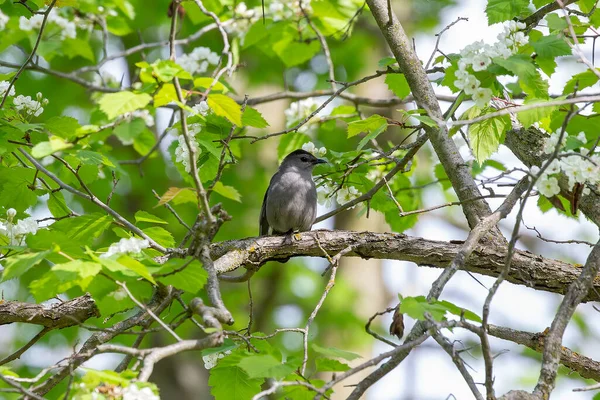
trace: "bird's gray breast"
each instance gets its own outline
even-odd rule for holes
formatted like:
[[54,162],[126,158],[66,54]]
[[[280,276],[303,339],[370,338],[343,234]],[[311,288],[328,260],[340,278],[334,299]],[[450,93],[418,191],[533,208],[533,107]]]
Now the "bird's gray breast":
[[304,231],[310,230],[316,216],[316,209],[317,197],[315,185],[310,174],[305,174],[294,171],[285,171],[274,179],[269,189],[267,197],[266,212],[267,220],[274,232],[284,233],[291,230]]

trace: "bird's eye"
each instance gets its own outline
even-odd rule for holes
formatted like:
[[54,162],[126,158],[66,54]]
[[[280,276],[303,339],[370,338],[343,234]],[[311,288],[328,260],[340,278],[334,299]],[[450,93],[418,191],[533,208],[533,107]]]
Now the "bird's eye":
[[308,161],[308,158],[306,157],[301,157],[301,161],[306,162]]

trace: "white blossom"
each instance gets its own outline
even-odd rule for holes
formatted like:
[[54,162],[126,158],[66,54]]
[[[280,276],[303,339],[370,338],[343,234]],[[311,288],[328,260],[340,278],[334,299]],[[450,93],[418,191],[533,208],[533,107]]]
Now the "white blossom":
[[483,108],[488,105],[491,99],[492,93],[491,89],[487,88],[477,88],[473,94],[472,97],[475,102],[477,107],[482,108]]
[[[23,111],[27,115],[39,116],[44,110],[41,103],[47,104],[49,100],[41,98],[41,101],[34,100],[29,96],[19,95],[13,99],[13,104],[15,108],[19,111]],[[40,96],[37,97],[40,98]]]
[[351,187],[347,187],[340,189],[337,193],[336,200],[338,204],[342,205],[350,201],[351,201],[360,196],[360,192],[353,186],[349,186]]
[[[175,150],[176,162],[181,163],[184,167],[186,172],[190,173],[191,171],[190,159],[189,150],[188,146],[183,135],[179,135],[177,141],[178,139],[178,145]],[[195,157],[195,161],[197,161],[199,153],[199,148],[198,144],[192,136],[190,139],[190,145],[194,151]]]
[[540,170],[540,168],[536,166],[531,166],[529,171],[531,175],[536,176],[537,176]]
[[177,63],[186,71],[193,75],[196,74],[201,74],[207,71],[209,65],[217,65],[220,59],[219,55],[213,52],[208,47],[196,47],[191,53],[182,55],[177,59]]
[[206,355],[202,357],[205,367],[207,370],[213,368],[217,363],[219,359],[223,358],[231,353],[230,349],[229,351],[214,353],[207,355]]
[[[558,132],[554,132],[556,133],[552,133],[548,138],[547,137],[544,143],[543,152],[546,154],[552,154],[555,150],[558,144],[559,139],[560,137],[560,133]],[[566,135],[563,135],[562,141],[560,146],[562,147],[566,143],[566,139],[567,139]]]
[[153,392],[149,387],[140,388],[136,385],[133,384],[123,389],[122,394],[122,400],[160,400],[160,397]]
[[[144,109],[142,110],[137,110],[123,114],[119,118],[120,121],[124,121],[129,122],[134,119],[139,118],[143,120],[146,126],[151,127],[155,125],[154,117],[150,114],[149,110]],[[127,143],[130,144],[132,143]]]
[[[296,125],[305,119],[315,111],[319,106],[315,99],[311,98],[306,99],[291,103],[289,108],[285,110],[286,122],[286,127],[290,128]],[[299,128],[297,132],[304,133],[312,133],[316,128],[318,122],[318,118],[312,118]]]
[[585,132],[579,132],[579,133],[576,138],[581,142],[585,144],[587,143],[587,138]]
[[[10,82],[8,81],[0,81],[0,97],[3,97],[8,89]],[[9,92],[9,96],[14,96],[15,94],[15,88],[13,84]]]
[[312,154],[316,157],[320,157],[324,156],[327,152],[327,151],[326,147],[316,148],[313,142],[308,142],[302,145],[302,149]]
[[538,180],[536,185],[540,193],[546,197],[552,197],[560,193],[560,189],[558,184],[558,180],[554,177],[543,176]]
[[[70,38],[76,38],[76,24],[73,22],[57,14],[53,8],[50,13],[47,19],[47,24],[54,24],[60,28],[60,33],[61,39]],[[24,31],[28,31],[40,29],[43,22],[44,16],[41,14],[35,14],[29,19],[23,16],[20,17],[19,22],[19,28]]]
[[16,246],[23,245],[25,237],[29,234],[35,235],[38,231],[39,227],[35,219],[31,217],[28,217],[24,219],[13,222],[16,212],[15,208],[9,208],[6,213],[7,216],[6,223],[0,222],[0,233],[9,239],[9,245]]
[[323,205],[328,208],[332,208],[334,198],[331,194],[334,190],[332,186],[326,183],[318,188],[317,191],[317,200],[319,204]]
[[3,31],[5,28],[9,20],[9,17],[6,15],[0,10],[0,31]]
[[110,245],[106,253],[103,254],[99,257],[103,258],[107,258],[117,254],[121,254],[132,253],[136,254],[141,252],[144,249],[149,247],[149,241],[145,239],[140,239],[133,237],[129,238],[124,238],[117,242]]
[[205,116],[209,113],[210,109],[206,101],[201,101],[201,102],[193,106],[192,108],[195,112],[197,114],[201,114],[199,115]]

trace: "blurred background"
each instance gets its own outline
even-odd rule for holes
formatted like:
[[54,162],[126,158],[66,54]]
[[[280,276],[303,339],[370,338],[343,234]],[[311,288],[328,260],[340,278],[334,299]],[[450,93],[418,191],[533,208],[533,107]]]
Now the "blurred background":
[[[347,258],[342,261],[335,286],[313,324],[309,339],[362,354],[363,358],[349,363],[354,365],[391,348],[375,340],[363,330],[368,317],[398,303],[397,293],[407,296],[426,295],[439,270],[403,262]],[[321,274],[328,263],[319,259],[292,259],[287,264],[267,263],[250,281],[253,297],[254,331],[268,333],[277,328],[303,326],[328,281]],[[487,26],[484,0],[411,0],[391,2],[413,41],[420,58],[427,61],[435,44],[435,34],[459,17],[467,17],[443,35],[439,48],[448,55],[477,40],[493,43],[502,26]],[[406,361],[367,391],[367,399],[390,400],[470,399],[472,395],[447,354],[431,339],[413,351]],[[236,187],[242,195],[242,203],[219,199],[234,219],[223,226],[215,241],[256,236],[261,202],[270,177],[277,169],[279,137],[253,144],[242,140],[232,142],[239,161],[225,172],[223,183]],[[329,88],[326,61],[320,53],[302,66],[288,68],[270,55],[253,48],[240,50],[240,68],[229,83],[241,99],[246,94],[252,98],[285,90],[310,91]],[[112,206],[126,214],[155,206],[151,188],[162,194],[168,188],[182,183],[169,154],[174,136],[164,142],[160,156],[149,160],[143,167],[125,166],[129,175],[122,175]],[[491,323],[538,333],[549,326],[562,297],[504,282],[492,304]],[[344,40],[328,40],[339,81],[351,81],[375,72],[378,60],[391,54],[368,10],[363,10],[351,34]],[[198,353],[188,353],[165,359],[157,364],[151,379],[158,384],[163,399],[209,399],[208,374]],[[513,389],[531,390],[538,380],[540,355],[523,347],[492,337],[496,394]],[[28,72],[18,81],[21,92],[42,92],[50,101],[46,112],[73,116],[83,123],[94,122],[89,95],[83,87],[39,73]],[[135,33],[110,37],[109,55],[140,43],[167,39],[169,27],[167,12],[169,1],[132,0],[136,12]],[[566,218],[552,210],[542,214],[533,199],[527,203],[524,222],[548,239],[598,241],[598,229],[583,218]],[[83,342],[91,333],[79,328],[52,332],[14,364],[15,370],[32,373],[71,354],[74,344]],[[438,162],[429,144],[418,153],[412,180],[417,208],[425,208],[455,200],[455,195],[436,181],[433,171]],[[438,240],[464,240],[469,232],[460,207],[448,207],[421,215],[415,225],[403,233]],[[564,345],[596,360],[600,359],[600,315],[591,304],[581,304],[565,334]],[[441,297],[479,314],[493,278],[457,273]],[[535,232],[522,226],[518,248],[569,262],[584,263],[590,248],[583,244],[554,244],[538,239]],[[339,214],[312,228],[382,231],[392,231],[381,214],[356,209]],[[243,329],[247,323],[249,298],[247,284],[221,283],[225,301],[237,321],[233,329]],[[484,382],[484,370],[480,349],[473,335],[457,330],[448,334],[458,347],[466,349],[462,354],[476,382]],[[345,124],[327,123],[313,134],[314,143],[340,153],[355,149],[356,142],[346,139]],[[25,325],[0,326],[0,357],[7,356],[37,333],[38,328]],[[562,368],[553,399],[592,399],[594,392],[573,393],[571,389],[588,384],[577,375]],[[285,112],[291,100],[280,100],[255,106],[269,123],[268,133],[285,129]],[[587,69],[574,58],[563,57],[549,80],[551,93],[561,93],[566,80],[573,74]],[[139,57],[109,61],[102,71],[128,87]],[[0,283],[0,291],[6,299],[33,301],[25,279]],[[353,93],[374,98],[392,98],[383,77],[354,88]],[[282,349],[291,353],[301,350],[301,336],[296,333],[282,333],[272,340]],[[111,369],[118,364],[120,356],[99,355],[85,365],[90,368]],[[220,53],[222,43],[217,32],[212,32],[194,43]],[[159,136],[168,125],[172,111],[163,108],[157,112],[153,135]],[[503,146],[492,158],[511,168],[523,165]],[[397,144],[407,133],[392,127],[377,140]],[[375,109],[363,105],[360,112],[396,116],[398,106]],[[166,46],[144,52],[146,61],[169,57]],[[374,329],[384,336],[391,321],[391,313],[374,321]],[[119,159],[136,158],[130,147],[114,146]],[[10,50],[0,54],[3,61],[22,62],[22,54]],[[196,30],[188,15],[178,36],[183,38]],[[464,159],[474,159],[460,135],[454,135]],[[111,191],[106,181],[99,181],[90,187],[101,196]],[[514,221],[514,213],[501,223],[501,230],[509,237]],[[189,338],[199,335],[192,324],[182,326],[181,336]],[[180,214],[190,223],[195,217],[194,206],[183,207]],[[69,198],[74,210],[84,213],[93,207]],[[165,345],[167,338],[154,334],[145,346]],[[338,387],[334,399],[345,398],[353,388]],[[31,211],[37,219],[49,215],[44,205]],[[53,67],[68,70],[78,67],[77,61],[66,62]],[[151,211],[171,222],[172,216],[160,207]],[[184,235],[178,224],[169,227],[176,239]],[[478,178],[493,177],[498,171],[484,170]],[[344,382],[350,386],[362,379],[360,374]],[[433,85],[438,94],[451,94],[447,89]],[[503,199],[489,199],[492,209],[498,206]],[[507,189],[489,184],[497,193],[507,193]],[[415,322],[406,317],[407,333]],[[177,51],[190,52],[193,45]],[[319,214],[331,211],[320,206]],[[260,4],[248,1],[248,8]],[[592,49],[583,47],[589,57]],[[257,129],[250,134],[265,134]]]

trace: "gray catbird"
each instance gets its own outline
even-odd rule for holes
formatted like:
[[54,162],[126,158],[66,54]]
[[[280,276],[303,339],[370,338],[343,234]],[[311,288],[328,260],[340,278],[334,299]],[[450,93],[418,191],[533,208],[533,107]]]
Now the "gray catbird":
[[313,168],[318,164],[328,162],[317,158],[305,150],[296,150],[286,156],[278,170],[271,179],[269,186],[265,194],[260,215],[260,235],[277,234],[291,234],[296,231],[309,231],[316,218],[317,200],[316,188],[312,178]]

